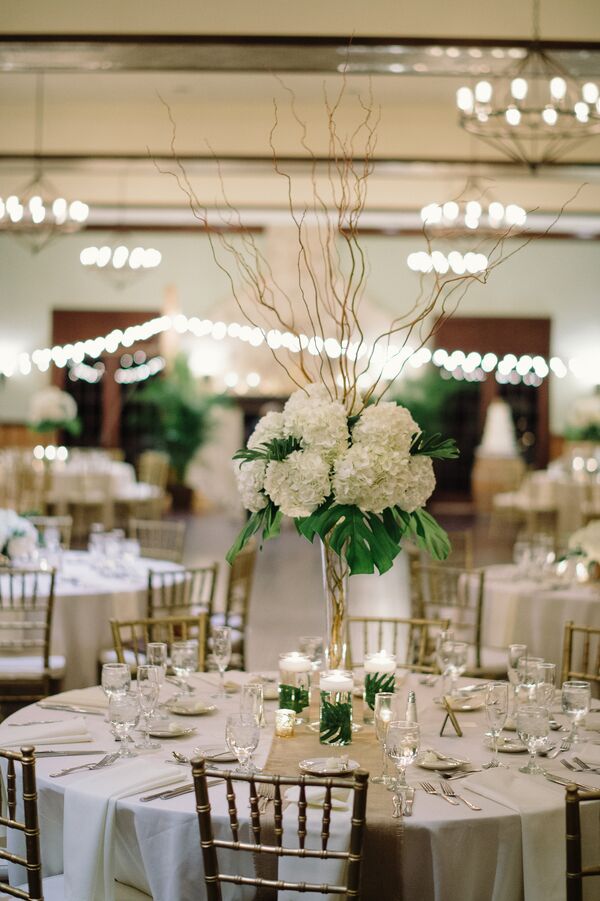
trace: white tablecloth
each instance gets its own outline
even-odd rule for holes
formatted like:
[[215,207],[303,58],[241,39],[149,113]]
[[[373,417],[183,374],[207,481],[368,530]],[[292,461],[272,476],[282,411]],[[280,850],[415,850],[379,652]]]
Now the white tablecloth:
[[492,565],[486,568],[482,633],[484,646],[505,648],[512,643],[525,643],[532,655],[541,656],[560,667],[562,660],[563,625],[570,619],[579,625],[600,626],[600,586],[593,583],[567,585],[555,587],[556,583],[537,581],[522,575],[515,565]]
[[[469,797],[484,809],[474,813],[461,803],[457,808],[417,790],[413,817],[405,820],[402,858],[405,901],[521,901],[523,892],[521,822],[519,813],[511,807],[471,793]],[[205,897],[201,854],[193,793],[179,798],[142,804],[136,797],[117,801],[115,848],[116,877],[150,893],[156,901],[197,901]],[[443,712],[432,701],[435,690],[425,687],[413,675],[402,689],[416,688],[424,745],[480,763],[488,759],[490,754],[483,744],[485,721],[483,711],[459,714],[465,737],[438,737]],[[37,764],[44,867],[48,875],[63,872],[62,839],[64,796],[72,777],[50,780],[47,775],[64,765],[59,759],[40,759]],[[172,748],[190,754],[196,745],[223,744],[225,716],[238,709],[238,695],[224,701],[217,714],[199,719],[184,718],[179,721],[198,726],[197,736],[164,742],[162,749],[148,756],[157,760],[169,759]],[[217,833],[228,834],[225,791],[217,785],[211,792]],[[112,743],[101,716],[88,717],[88,726],[100,748],[112,748]],[[437,774],[414,767],[409,768],[409,782],[416,784],[423,779],[439,782]],[[256,758],[259,765],[267,759],[272,728],[264,729]],[[224,888],[224,898],[240,901],[253,896],[238,887]],[[519,767],[524,761],[524,755],[502,755],[509,767]],[[213,677],[204,675],[196,677],[198,686],[209,691]],[[568,773],[556,759],[544,764],[560,775]],[[553,785],[558,810],[564,803],[564,790]],[[33,707],[14,716],[24,721],[41,710]],[[600,788],[600,777],[586,775],[581,781]],[[547,867],[563,868],[563,860],[548,857]],[[545,901],[565,901],[562,889]],[[267,719],[272,724],[274,703],[267,704]],[[600,717],[591,714],[589,725],[600,725]],[[589,744],[578,749],[586,758],[586,749],[599,749]],[[221,867],[225,871],[232,862],[222,858]],[[4,731],[11,731],[0,725],[0,746]],[[233,678],[244,679],[243,674],[227,674]],[[462,781],[453,784],[461,792]],[[547,805],[548,792],[543,793]]]

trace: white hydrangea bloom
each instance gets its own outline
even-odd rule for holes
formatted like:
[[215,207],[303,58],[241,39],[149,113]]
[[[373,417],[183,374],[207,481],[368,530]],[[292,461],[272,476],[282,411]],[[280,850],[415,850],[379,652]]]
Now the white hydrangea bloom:
[[281,412],[270,411],[260,419],[255,428],[247,443],[248,448],[255,448],[264,443],[267,443],[275,438],[281,438],[285,437],[284,424],[284,418]]
[[589,560],[595,562],[600,563],[600,519],[590,521],[586,526],[578,530],[572,534],[569,540],[569,547],[572,549],[580,549]]
[[336,461],[332,483],[337,503],[354,504],[366,511],[380,513],[386,508],[398,504],[408,490],[411,476],[409,466],[410,459],[407,455],[395,450],[375,453],[372,448],[359,444],[352,447]]
[[38,535],[37,530],[33,524],[27,519],[20,516],[12,509],[0,509],[0,553],[6,553],[7,551],[9,542],[15,537],[20,536],[27,537],[29,545],[33,546],[37,543]]
[[423,507],[433,492],[436,482],[431,458],[423,455],[409,456],[409,479],[403,493],[402,498],[396,501],[402,510],[410,513],[419,508]]
[[293,451],[284,461],[272,461],[268,463],[264,484],[265,490],[271,499],[281,510],[283,514],[292,517],[307,516],[322,504],[331,491],[329,472],[330,468],[329,463],[318,454],[312,451]]
[[316,452],[330,463],[348,448],[349,435],[346,410],[341,403],[331,400],[325,388],[318,385],[308,385],[309,395],[301,391],[294,392],[286,404],[283,412],[285,432],[301,441],[303,448]]
[[262,491],[264,484],[267,461],[261,460],[245,462],[236,460],[235,475],[243,506],[252,513],[257,512],[267,506],[268,500]]
[[409,453],[412,436],[420,430],[418,426],[407,409],[392,402],[386,402],[366,407],[363,411],[353,430],[353,444],[367,446],[375,450],[393,450],[405,454]]
[[34,394],[31,400],[29,414],[29,420],[34,424],[44,421],[60,422],[71,421],[77,417],[77,403],[71,395],[55,386],[50,386],[40,390]]

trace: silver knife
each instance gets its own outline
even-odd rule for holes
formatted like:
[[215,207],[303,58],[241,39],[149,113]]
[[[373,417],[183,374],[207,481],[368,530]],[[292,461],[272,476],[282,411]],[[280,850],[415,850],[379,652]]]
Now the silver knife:
[[95,709],[64,704],[51,704],[43,703],[43,709],[47,709],[65,711],[88,715],[92,715],[105,716],[106,712]]
[[55,750],[36,750],[35,755],[37,759],[43,758],[75,756],[100,755],[108,753],[104,750],[67,750],[63,751]]
[[572,784],[581,790],[594,792],[598,790],[592,786],[579,783],[571,779],[561,777],[550,773],[544,770],[544,775],[547,780],[560,785],[564,787],[565,786]]
[[412,816],[412,810],[414,801],[415,793],[415,789],[412,787],[408,787],[405,791],[404,809],[403,812],[405,816]]
[[[194,790],[194,783],[187,783],[170,790],[163,790],[150,795],[146,795],[139,798],[139,801],[146,802],[159,799],[164,800],[174,798],[180,795],[193,792]],[[217,784],[223,780],[220,779],[214,779],[207,782],[207,786],[212,786]]]

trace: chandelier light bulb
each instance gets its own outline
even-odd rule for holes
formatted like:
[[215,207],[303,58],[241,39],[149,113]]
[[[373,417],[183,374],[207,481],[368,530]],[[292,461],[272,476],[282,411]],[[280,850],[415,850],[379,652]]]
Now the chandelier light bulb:
[[508,124],[514,127],[518,126],[521,120],[521,113],[516,106],[511,105],[507,109],[505,113],[505,117]]
[[464,86],[457,89],[456,100],[458,108],[464,112],[472,112],[474,104],[473,93],[469,87]]
[[442,209],[437,203],[431,203],[422,208],[421,213],[421,219],[426,224],[435,224],[441,222],[443,214]]
[[39,224],[44,221],[46,214],[45,206],[41,205],[30,208],[32,223]]
[[97,253],[96,264],[99,268],[103,268],[109,263],[111,256],[111,248],[105,245],[99,248]]
[[567,86],[565,79],[559,76],[554,76],[550,82],[550,92],[552,97],[556,100],[561,100],[566,96]]
[[593,104],[597,102],[599,98],[600,94],[598,87],[595,83],[589,82],[583,85],[582,90],[582,96],[584,101],[589,104]]
[[466,207],[466,216],[473,219],[478,219],[482,213],[482,209],[481,205],[478,201],[472,200],[467,202]]
[[115,269],[120,269],[126,264],[129,254],[127,247],[123,245],[119,245],[113,252],[112,257],[112,264]]
[[500,202],[494,201],[490,203],[488,211],[490,219],[499,222],[503,219],[504,215],[504,207]]
[[454,221],[458,218],[460,210],[458,204],[453,201],[449,201],[444,204],[442,209],[444,218],[450,221]]
[[526,79],[519,77],[512,80],[511,85],[511,94],[515,100],[523,100],[527,96],[528,86]]
[[580,101],[575,103],[574,110],[576,117],[580,122],[585,123],[589,120],[589,107],[584,101]]
[[475,98],[477,102],[485,104],[490,102],[493,91],[492,86],[488,81],[479,81],[475,88]]
[[542,113],[542,117],[545,123],[550,126],[554,126],[557,122],[558,118],[558,114],[555,108],[551,106],[547,106]]

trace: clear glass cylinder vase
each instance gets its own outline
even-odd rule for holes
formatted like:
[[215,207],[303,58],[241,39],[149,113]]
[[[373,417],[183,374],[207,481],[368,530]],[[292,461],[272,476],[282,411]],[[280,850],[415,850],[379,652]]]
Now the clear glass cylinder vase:
[[326,609],[326,664],[329,669],[344,669],[350,663],[347,659],[348,647],[348,633],[347,608],[349,568],[347,562],[336,553],[326,541],[322,541],[321,546],[324,590]]

